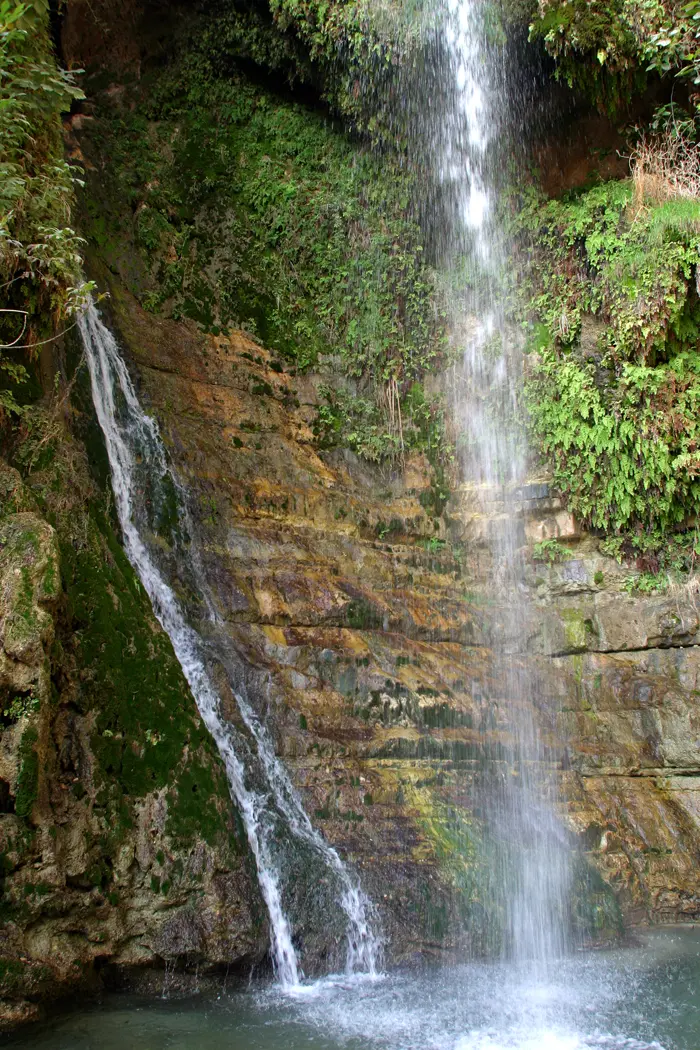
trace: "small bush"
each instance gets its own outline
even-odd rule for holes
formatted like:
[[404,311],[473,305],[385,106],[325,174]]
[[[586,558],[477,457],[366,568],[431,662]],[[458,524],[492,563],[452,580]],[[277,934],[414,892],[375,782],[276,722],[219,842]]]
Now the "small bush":
[[555,539],[546,539],[535,544],[533,548],[533,560],[537,562],[544,562],[550,565],[571,559],[571,552],[563,545]]
[[607,532],[669,531],[700,509],[700,302],[696,288],[699,254],[700,204],[687,198],[647,201],[642,208],[636,207],[632,180],[606,184],[550,202],[525,194],[516,226],[527,246],[519,276],[524,311],[531,325],[529,369],[526,387],[533,437],[552,471],[555,483],[581,521]]

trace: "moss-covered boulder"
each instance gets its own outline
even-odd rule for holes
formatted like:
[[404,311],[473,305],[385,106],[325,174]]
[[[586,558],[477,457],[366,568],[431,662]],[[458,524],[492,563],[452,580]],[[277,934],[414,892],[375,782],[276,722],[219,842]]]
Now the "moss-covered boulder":
[[[230,798],[223,765],[199,715],[177,661],[122,550],[88,469],[83,446],[64,427],[52,428],[50,417],[35,410],[34,434],[42,444],[41,466],[20,473],[3,464],[0,474],[7,497],[0,520],[0,834],[0,1025],[34,1017],[42,1002],[95,982],[97,970],[115,962],[122,971],[164,966],[238,969],[261,957],[266,947],[265,919],[244,831]],[[27,439],[16,448],[20,461],[32,443]]]

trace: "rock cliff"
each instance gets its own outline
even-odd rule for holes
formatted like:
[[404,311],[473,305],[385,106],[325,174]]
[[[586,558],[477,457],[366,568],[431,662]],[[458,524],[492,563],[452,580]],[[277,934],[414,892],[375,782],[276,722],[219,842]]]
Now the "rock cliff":
[[[525,646],[505,634],[509,620],[492,591],[488,535],[503,508],[488,513],[450,470],[436,432],[445,374],[404,381],[404,406],[413,398],[413,438],[392,459],[376,448],[400,431],[379,429],[365,374],[388,362],[348,360],[348,345],[319,337],[362,326],[381,344],[391,299],[392,337],[419,326],[430,292],[426,271],[398,251],[399,234],[414,237],[414,226],[360,195],[346,214],[331,193],[335,163],[355,163],[353,148],[315,114],[308,144],[305,110],[247,81],[238,69],[225,91],[192,59],[192,117],[187,127],[173,85],[159,97],[159,63],[168,61],[168,19],[138,40],[140,4],[125,5],[124,36],[115,35],[114,4],[100,4],[111,30],[101,39],[90,5],[74,2],[64,31],[67,52],[117,67],[66,125],[68,152],[88,169],[81,207],[92,276],[111,297],[101,305],[120,342],[144,403],[157,419],[202,542],[202,565],[233,649],[246,667],[249,692],[317,827],[354,867],[378,908],[391,960],[494,950],[499,944],[502,914],[493,858],[504,845],[490,840],[481,800],[488,777],[515,775],[505,762],[514,699],[492,653],[502,649],[537,675],[533,714],[541,729],[545,774],[560,790],[562,821],[577,857],[572,921],[582,941],[604,941],[626,924],[698,920],[700,840],[700,611],[697,576],[661,592],[643,574],[603,555],[598,538],[582,531],[542,475],[519,493],[528,616]],[[254,867],[221,765],[172,652],[120,547],[111,508],[103,446],[91,412],[77,346],[69,342],[38,368],[43,382],[0,469],[0,1024],[36,1017],[41,1001],[151,968],[243,973],[265,956],[269,942]],[[327,267],[313,288],[295,272],[294,242],[306,214],[322,231],[303,246]],[[230,136],[211,142],[208,94],[220,90]],[[322,255],[324,237],[362,257],[359,275],[332,271],[342,254]],[[312,969],[327,949],[299,912],[294,917]],[[137,88],[143,65],[153,70],[157,117]],[[246,183],[250,145],[265,133],[258,178]],[[384,281],[392,292],[362,313],[365,290]],[[387,380],[388,414],[401,412],[398,383]],[[308,212],[284,210],[295,196],[314,203]],[[311,303],[326,303],[322,325],[315,327]],[[352,413],[332,399],[342,389]],[[435,324],[424,345],[442,338]]]
[[[419,458],[389,472],[363,466],[351,452],[319,453],[312,428],[322,375],[290,376],[269,353],[242,334],[214,338],[146,315],[129,296],[114,289],[115,322],[138,367],[144,395],[163,426],[177,470],[191,492],[207,542],[207,560],[233,643],[260,676],[271,726],[310,811],[331,841],[355,863],[381,907],[396,955],[425,949],[435,930],[435,950],[449,950],[459,938],[487,940],[498,917],[489,913],[488,874],[476,789],[501,735],[509,735],[508,697],[494,676],[489,647],[500,637],[502,614],[489,595],[490,566],[485,524],[469,492],[455,491],[437,533],[421,498],[431,486],[428,465]],[[698,784],[697,643],[700,624],[695,578],[671,594],[645,595],[634,589],[640,574],[601,554],[598,541],[581,532],[545,483],[532,484],[522,500],[523,541],[531,553],[527,577],[532,630],[523,660],[534,663],[538,677],[537,717],[566,800],[564,819],[580,849],[613,890],[628,923],[697,919]],[[608,901],[589,886],[587,936],[609,935],[614,924]],[[533,543],[550,538],[560,542],[556,563],[535,561]]]
[[95,988],[112,967],[136,974],[152,964],[187,962],[206,971],[249,968],[266,950],[266,922],[245,835],[230,801],[221,761],[201,722],[169,643],[156,621],[112,530],[106,496],[90,475],[83,445],[57,416],[41,418],[37,408],[33,419],[41,438],[21,446],[32,449],[23,481],[17,470],[0,462],[0,930],[0,1027],[36,1017],[42,1003],[80,987]]

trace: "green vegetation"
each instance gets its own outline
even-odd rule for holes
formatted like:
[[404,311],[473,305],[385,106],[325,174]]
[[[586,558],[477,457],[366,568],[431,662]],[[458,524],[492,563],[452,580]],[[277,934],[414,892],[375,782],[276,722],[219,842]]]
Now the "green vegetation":
[[[100,255],[112,265],[136,248],[142,266],[129,265],[130,286],[147,309],[192,320],[211,333],[242,326],[293,367],[306,370],[333,354],[333,370],[346,380],[326,388],[315,428],[320,447],[347,446],[374,463],[420,448],[436,463],[450,458],[444,437],[442,405],[425,395],[420,381],[445,350],[444,324],[437,302],[435,276],[425,260],[421,232],[412,216],[416,193],[414,177],[395,153],[378,154],[346,134],[323,115],[251,82],[232,62],[225,28],[211,19],[181,47],[169,66],[146,75],[135,92],[118,99],[103,97],[88,149],[105,185],[91,184],[89,234]],[[352,5],[319,5],[337,29],[341,7],[349,17]],[[299,21],[306,35],[313,5],[305,5]],[[278,5],[276,19],[288,26],[288,5]],[[313,54],[326,46],[306,39]],[[258,394],[270,397],[272,389],[259,385]]]
[[0,0],[0,289],[0,417],[21,411],[15,387],[27,379],[26,362],[41,341],[52,336],[56,326],[74,315],[82,306],[89,287],[82,282],[81,240],[70,226],[76,171],[64,160],[61,115],[81,93],[72,76],[57,67],[48,32],[49,0]]
[[77,553],[69,542],[61,542],[62,565],[75,642],[72,646],[78,666],[85,669],[76,701],[83,711],[96,711],[95,733],[92,738],[98,806],[103,810],[110,833],[117,840],[122,829],[131,825],[128,803],[156,790],[168,787],[168,832],[176,838],[191,840],[199,835],[212,845],[217,836],[228,836],[222,807],[228,795],[226,779],[207,731],[200,720],[166,634],[147,628],[150,617],[149,602],[133,573],[109,523],[94,511],[84,523],[86,541]]
[[374,398],[356,395],[341,387],[320,386],[319,393],[326,403],[320,406],[314,426],[314,433],[320,448],[329,449],[339,446],[347,447],[372,463],[398,457],[413,450],[424,451],[435,471],[434,486],[444,485],[444,465],[451,460],[452,450],[445,438],[443,400],[439,397],[428,398],[419,382],[412,382],[404,398],[400,396],[398,385],[395,380],[376,392]]
[[[207,53],[194,53],[152,83],[137,113],[126,106],[113,110],[103,125],[119,185],[109,191],[136,212],[134,236],[150,265],[152,309],[165,307],[176,318],[189,317],[211,331],[241,324],[303,369],[316,362],[320,353],[339,349],[346,373],[359,377],[372,371],[377,382],[409,376],[429,365],[438,349],[431,307],[432,276],[423,263],[419,231],[407,216],[411,186],[408,174],[355,147],[321,117],[253,86],[239,74],[211,83]],[[204,277],[210,268],[216,271],[212,282]]]
[[628,593],[633,594],[649,594],[663,592],[667,590],[670,582],[667,574],[663,572],[657,573],[642,573],[636,576],[630,576],[624,581],[624,586]]
[[571,553],[568,548],[554,539],[548,539],[535,543],[532,553],[533,560],[537,562],[545,562],[550,565],[567,560],[571,558]]
[[[534,255],[523,267],[521,291],[530,325],[530,349],[536,353],[527,388],[534,436],[570,506],[584,522],[616,540],[615,555],[639,560],[655,577],[660,568],[687,569],[694,563],[694,544],[674,536],[700,507],[698,405],[700,393],[700,303],[698,295],[700,200],[697,94],[678,84],[677,101],[659,106],[645,126],[629,131],[632,180],[605,184],[549,202],[525,193],[516,226]],[[541,40],[556,62],[556,74],[606,112],[617,115],[656,78],[700,83],[700,2],[672,4],[669,0],[544,0],[529,26],[531,39]]]
[[428,539],[420,539],[417,541],[417,545],[423,547],[428,553],[433,555],[442,553],[446,546],[446,541],[440,539],[436,537],[432,537]]
[[674,578],[695,570],[700,552],[700,541],[696,530],[668,534],[659,529],[641,531],[620,535],[611,535],[602,540],[601,551],[621,563],[634,560],[639,570],[655,576],[662,571]]
[[623,109],[635,95],[642,94],[652,74],[673,75],[692,80],[693,84],[700,83],[700,0],[677,3],[672,0],[542,0],[534,14],[530,27],[531,40],[541,40],[556,63],[556,75],[578,90],[584,92],[595,104],[613,114]]
[[663,13],[663,6],[654,0],[638,3],[633,0],[545,0],[539,6],[530,27],[531,40],[542,40],[547,50],[556,60],[556,75],[569,85],[585,92],[592,101],[613,113],[621,108],[633,94],[643,90],[648,76],[645,63],[640,59],[644,39],[651,36]]
[[13,696],[6,701],[7,706],[3,709],[0,709],[0,725],[8,725],[18,721],[21,719],[38,711],[40,704],[40,698],[32,692],[28,692],[30,693]]
[[38,733],[35,727],[31,726],[23,733],[19,748],[19,761],[20,765],[15,798],[15,812],[18,816],[28,818],[30,815],[37,797],[39,776],[39,762],[36,747],[38,740]]
[[617,182],[547,201],[526,193],[515,226],[533,252],[524,258],[519,284],[530,326],[530,349],[536,353],[526,387],[534,435],[552,470],[555,482],[583,522],[608,532],[665,534],[700,508],[700,461],[698,457],[700,390],[700,309],[695,274],[699,260],[700,202],[684,199],[634,199],[632,182]]
[[314,88],[325,102],[351,126],[368,132],[375,141],[395,142],[397,132],[396,111],[388,115],[385,108],[388,91],[398,68],[405,70],[415,63],[421,40],[421,28],[435,16],[430,0],[321,0],[269,0],[254,4],[241,0],[216,0],[208,4],[206,21],[201,28],[201,39],[216,75],[229,74],[232,63],[254,63],[267,74],[271,71],[284,79],[289,86],[303,85]]
[[591,941],[596,944],[618,940],[624,931],[625,927],[622,911],[615,894],[596,869],[593,862],[584,855],[576,854],[573,861],[572,886],[569,908],[569,920],[573,929],[587,941]]
[[[52,785],[69,783],[72,797],[90,808],[93,835],[87,845],[85,877],[105,891],[112,882],[112,866],[126,835],[136,825],[138,801],[156,791],[165,791],[167,805],[166,831],[175,850],[189,850],[200,838],[229,856],[242,848],[244,834],[232,813],[225,772],[216,748],[200,718],[169,641],[155,621],[147,597],[136,578],[103,507],[99,492],[89,475],[82,448],[68,432],[57,425],[50,409],[34,407],[31,411],[32,429],[29,438],[23,424],[14,434],[15,467],[36,459],[26,453],[33,442],[42,446],[41,468],[23,470],[26,490],[31,490],[35,510],[54,526],[60,550],[60,573],[39,575],[40,594],[58,598],[57,636],[51,651],[52,693],[43,704],[32,694],[1,697],[0,729],[27,718],[18,749],[19,769],[13,811],[27,823],[27,835],[13,847],[18,858],[29,858],[34,847],[29,828],[47,756]],[[63,774],[61,765],[52,766],[53,738],[40,728],[68,703],[73,714],[88,716],[90,761]],[[37,534],[27,527],[13,539],[19,551],[40,552]],[[10,893],[1,905],[15,917],[23,903]],[[17,597],[21,621],[25,594],[21,585]],[[14,513],[14,504],[4,504],[0,512]],[[18,491],[16,502],[26,504],[27,495]],[[46,896],[35,886],[34,896]]]
[[384,618],[380,611],[370,602],[362,599],[358,599],[349,602],[345,608],[347,624],[352,629],[361,631],[368,630],[383,629]]

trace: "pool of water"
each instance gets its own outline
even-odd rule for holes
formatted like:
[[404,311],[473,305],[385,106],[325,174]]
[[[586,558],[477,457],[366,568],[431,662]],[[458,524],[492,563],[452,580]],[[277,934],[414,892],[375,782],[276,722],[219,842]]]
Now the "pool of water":
[[560,962],[547,977],[537,977],[504,964],[474,964],[389,974],[375,980],[329,978],[285,995],[268,984],[187,999],[143,999],[114,994],[87,1010],[66,1015],[1,1042],[1,1046],[51,1050],[296,1050],[530,1050],[700,1050],[700,927],[643,932],[636,947],[580,955]]

